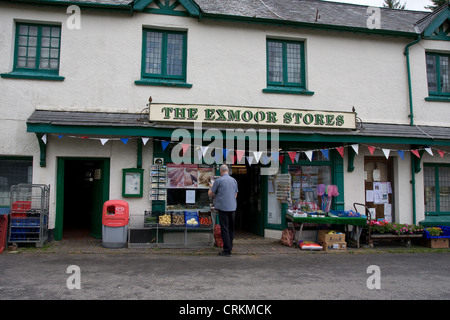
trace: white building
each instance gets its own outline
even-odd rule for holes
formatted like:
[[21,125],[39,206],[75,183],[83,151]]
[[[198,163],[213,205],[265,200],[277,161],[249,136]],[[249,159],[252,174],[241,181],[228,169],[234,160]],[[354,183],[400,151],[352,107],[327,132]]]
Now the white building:
[[[132,222],[142,223],[145,210],[168,210],[170,206],[185,202],[184,189],[160,191],[166,200],[155,200],[150,174],[155,158],[163,158],[166,165],[172,162],[170,150],[179,143],[172,140],[167,149],[163,148],[176,128],[185,128],[192,132],[200,114],[211,116],[203,121],[203,128],[236,129],[279,129],[279,158],[273,153],[281,173],[291,173],[291,195],[293,202],[321,206],[317,184],[336,185],[339,191],[332,204],[333,210],[353,210],[353,203],[364,203],[376,209],[376,218],[385,218],[402,223],[436,220],[443,224],[450,213],[450,132],[449,27],[450,8],[445,6],[434,12],[403,11],[315,0],[131,0],[35,1],[0,1],[0,70],[1,118],[0,171],[3,195],[7,195],[10,185],[23,182],[51,185],[49,225],[57,241],[67,228],[88,227],[93,235],[101,237],[101,212],[103,203],[109,199],[124,199],[129,202]],[[284,215],[289,205],[280,203],[272,189],[274,177],[260,174],[265,155],[250,165],[247,157],[262,156],[246,146],[242,158],[234,173],[240,185],[238,227],[265,236],[278,238],[286,223]],[[124,169],[131,169],[143,175],[137,193],[125,194]],[[200,146],[207,146],[212,142],[191,140],[188,151],[194,159]],[[375,199],[366,199],[366,192],[374,189],[374,182],[386,182],[381,193],[375,192]],[[148,100],[151,95],[150,113],[160,110],[161,118],[148,120]],[[236,140],[229,156],[242,156]],[[197,189],[196,202],[203,201],[204,190]],[[247,121],[250,114],[260,122]]]

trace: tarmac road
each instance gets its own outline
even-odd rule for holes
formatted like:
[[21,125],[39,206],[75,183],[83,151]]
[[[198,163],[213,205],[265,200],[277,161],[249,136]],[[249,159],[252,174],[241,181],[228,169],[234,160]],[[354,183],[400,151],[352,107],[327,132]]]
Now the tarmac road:
[[[433,253],[322,254],[281,255],[239,255],[224,257],[214,255],[174,254],[0,254],[0,300],[77,300],[81,299],[90,300],[129,299],[140,300],[280,300],[410,300],[449,299],[450,267],[450,254],[446,252]],[[67,270],[73,265],[78,267]]]

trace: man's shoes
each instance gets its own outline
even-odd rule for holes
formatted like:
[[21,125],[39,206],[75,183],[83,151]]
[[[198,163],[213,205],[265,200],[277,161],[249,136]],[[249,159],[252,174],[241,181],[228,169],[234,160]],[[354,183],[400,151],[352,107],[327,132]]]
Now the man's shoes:
[[231,256],[231,253],[225,252],[219,252],[218,255],[221,256]]

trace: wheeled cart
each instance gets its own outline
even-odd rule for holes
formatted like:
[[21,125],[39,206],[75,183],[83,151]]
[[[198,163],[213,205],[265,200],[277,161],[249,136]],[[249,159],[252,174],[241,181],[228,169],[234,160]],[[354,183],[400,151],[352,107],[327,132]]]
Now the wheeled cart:
[[11,202],[10,214],[9,235],[8,242],[13,243],[35,243],[37,247],[42,247],[48,239],[48,231],[49,199],[50,187],[46,185],[36,184],[19,184],[11,186],[10,193],[10,198]]

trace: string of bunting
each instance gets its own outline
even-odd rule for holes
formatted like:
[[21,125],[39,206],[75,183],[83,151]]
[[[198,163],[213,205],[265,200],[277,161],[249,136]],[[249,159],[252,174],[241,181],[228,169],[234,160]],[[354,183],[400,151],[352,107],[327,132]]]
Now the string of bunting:
[[[359,146],[366,146],[372,156],[376,150],[382,150],[382,151],[387,160],[390,155],[391,151],[395,151],[403,161],[405,152],[410,152],[416,157],[421,158],[420,151],[425,150],[429,155],[434,156],[433,150],[437,151],[442,159],[448,152],[432,147],[427,146],[422,148],[414,149],[394,150],[360,143],[336,147],[329,148],[295,151],[285,151],[281,150],[273,151],[252,151],[248,150],[248,155],[245,157],[249,165],[261,162],[262,165],[268,164],[271,158],[277,163],[279,160],[282,164],[285,156],[288,155],[292,163],[298,162],[301,153],[304,153],[311,162],[314,152],[320,152],[328,161],[329,157],[329,150],[335,149],[343,159],[345,148],[351,147],[357,155],[359,152]],[[73,138],[95,140],[99,140],[103,146],[109,141],[121,141],[126,145],[130,139],[141,139],[144,146],[150,138],[146,137],[120,138],[102,138],[83,136],[57,135],[59,139],[66,138]],[[216,162],[220,162],[223,158],[227,159],[231,151],[234,151],[232,158],[231,156],[232,163],[241,162],[246,152],[245,150],[223,149],[219,149],[215,148],[215,156]],[[210,147],[206,146],[200,146],[188,144],[182,144],[182,154],[183,156],[191,146],[197,151],[197,155],[199,160],[206,155]],[[153,138],[153,140],[160,142],[164,152],[171,143],[176,144],[180,142],[175,142]],[[46,144],[47,142],[47,134],[43,134],[41,140]]]

